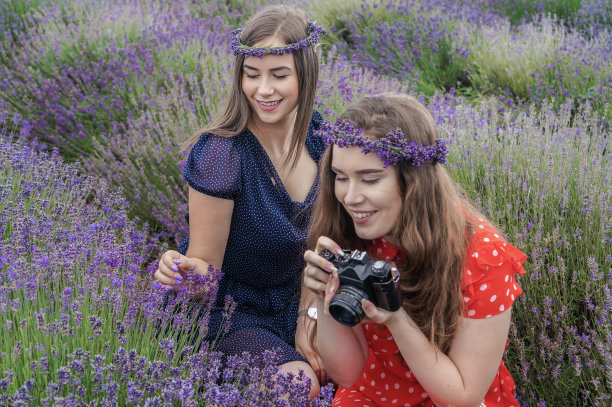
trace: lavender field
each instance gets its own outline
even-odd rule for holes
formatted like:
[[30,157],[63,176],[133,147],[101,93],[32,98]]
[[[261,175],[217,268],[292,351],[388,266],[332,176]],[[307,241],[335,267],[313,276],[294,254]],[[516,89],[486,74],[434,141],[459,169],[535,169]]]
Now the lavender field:
[[[165,290],[152,285],[150,274],[161,251],[176,246],[186,234],[187,195],[181,171],[185,154],[180,152],[181,142],[210,119],[223,99],[230,75],[229,32],[267,2],[262,0],[7,0],[0,2],[0,358],[0,406],[128,405],[293,406],[308,405],[307,381],[278,375],[273,351],[257,362],[248,354],[230,359],[223,367],[213,344],[201,344],[195,337],[207,330],[206,315],[216,294],[215,281],[222,271],[212,270],[204,280],[192,276],[195,285],[208,286],[207,296],[195,303],[185,291],[165,304]],[[524,293],[515,304],[506,364],[515,379],[519,402],[525,406],[612,406],[612,237],[611,233],[612,5],[609,0],[390,0],[290,0],[327,28],[316,108],[329,119],[361,95],[393,90],[413,94],[428,106],[450,148],[448,169],[465,192],[528,258],[521,282]],[[311,406],[329,406],[334,389],[329,384]],[[232,298],[226,298],[227,324],[231,324]]]

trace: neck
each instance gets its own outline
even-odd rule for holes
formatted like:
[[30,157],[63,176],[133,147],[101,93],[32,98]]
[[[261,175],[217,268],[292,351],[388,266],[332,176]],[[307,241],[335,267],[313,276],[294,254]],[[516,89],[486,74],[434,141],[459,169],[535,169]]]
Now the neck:
[[391,235],[383,236],[383,238],[388,242],[394,246],[399,247],[401,246],[400,242],[394,237]]
[[256,118],[252,118],[248,125],[249,128],[259,141],[273,161],[277,159],[283,160],[290,150],[291,136],[296,115],[295,112],[286,119],[272,124],[264,123]]

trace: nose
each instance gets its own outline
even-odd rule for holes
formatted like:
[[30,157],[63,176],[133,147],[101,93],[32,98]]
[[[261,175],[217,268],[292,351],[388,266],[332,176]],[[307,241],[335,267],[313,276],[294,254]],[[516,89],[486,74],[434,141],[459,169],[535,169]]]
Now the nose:
[[354,205],[362,203],[365,199],[363,194],[361,191],[359,183],[357,182],[350,181],[346,190],[343,200],[346,205]]
[[258,93],[262,96],[266,96],[264,97],[270,96],[274,93],[274,89],[271,81],[269,78],[263,77],[260,83],[258,89]]

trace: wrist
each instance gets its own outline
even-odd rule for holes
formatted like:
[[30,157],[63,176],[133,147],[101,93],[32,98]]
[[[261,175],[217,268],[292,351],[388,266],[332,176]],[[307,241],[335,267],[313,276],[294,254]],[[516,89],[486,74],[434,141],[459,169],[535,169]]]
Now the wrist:
[[393,312],[389,319],[385,323],[386,327],[388,328],[390,332],[400,329],[405,329],[407,325],[410,326],[416,326],[414,322],[402,306],[397,311]]
[[306,317],[317,320],[317,307],[315,306],[310,306],[310,307],[300,310],[297,315],[299,319],[299,317]]

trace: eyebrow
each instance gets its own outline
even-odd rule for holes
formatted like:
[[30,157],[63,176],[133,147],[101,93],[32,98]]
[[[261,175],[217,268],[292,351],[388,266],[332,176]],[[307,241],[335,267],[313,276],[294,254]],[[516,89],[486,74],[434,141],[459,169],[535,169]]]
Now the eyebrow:
[[[280,67],[275,67],[270,69],[270,71],[290,70],[291,70],[291,68],[286,66],[278,66]],[[244,64],[243,67],[251,70],[259,71],[260,70],[256,68],[246,64]]]
[[[356,174],[372,174],[384,172],[384,170],[382,169],[363,169],[355,171]],[[344,173],[343,171],[339,169],[332,166],[332,168],[331,166],[332,171],[337,172]]]

